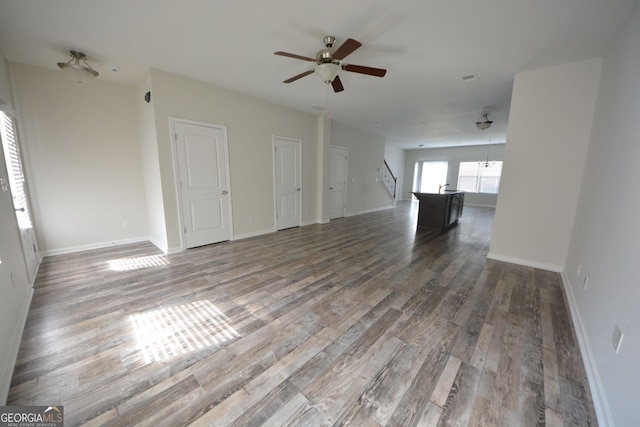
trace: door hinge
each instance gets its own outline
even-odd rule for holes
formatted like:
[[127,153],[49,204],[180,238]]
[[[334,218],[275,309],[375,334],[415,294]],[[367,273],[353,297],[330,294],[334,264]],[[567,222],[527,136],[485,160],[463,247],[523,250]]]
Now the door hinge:
[[183,227],[184,234],[188,233],[187,232],[186,226]]
[[174,135],[175,142],[176,141],[178,141],[178,136],[176,132]]

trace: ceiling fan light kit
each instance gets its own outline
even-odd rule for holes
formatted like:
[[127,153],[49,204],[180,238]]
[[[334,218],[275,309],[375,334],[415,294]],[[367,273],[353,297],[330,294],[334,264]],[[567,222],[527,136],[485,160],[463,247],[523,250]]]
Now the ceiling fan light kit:
[[86,61],[86,54],[82,52],[74,50],[70,50],[71,59],[67,62],[56,63],[69,78],[78,83],[84,83],[92,80],[100,74],[92,68]]
[[314,71],[321,77],[324,82],[328,84],[332,82],[338,74],[341,69],[339,65],[332,63],[321,63],[316,66]]
[[274,54],[315,63],[314,68],[299,74],[283,81],[285,83],[291,83],[299,79],[315,72],[322,79],[324,83],[332,85],[334,92],[340,92],[344,90],[342,83],[338,75],[341,70],[374,76],[383,77],[386,73],[385,69],[376,68],[342,63],[343,59],[359,48],[363,44],[353,39],[347,39],[338,49],[334,50],[335,37],[326,35],[323,39],[326,48],[321,50],[313,58],[281,51],[274,52]]

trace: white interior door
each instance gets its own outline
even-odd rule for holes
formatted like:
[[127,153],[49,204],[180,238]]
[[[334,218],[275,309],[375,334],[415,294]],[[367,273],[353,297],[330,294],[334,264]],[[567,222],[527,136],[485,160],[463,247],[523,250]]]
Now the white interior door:
[[300,226],[301,220],[301,141],[282,138],[274,137],[274,164],[275,186],[276,226],[277,230]]
[[226,132],[223,127],[174,121],[173,128],[175,132],[176,152],[185,249],[228,240],[231,234],[229,189],[228,180],[228,162]]
[[330,166],[331,170],[330,177],[330,219],[345,217],[347,178],[347,165],[348,153],[347,148],[335,146],[331,146],[331,155]]
[[37,269],[39,261],[35,234],[27,192],[27,188],[21,156],[13,117],[4,111],[0,111],[0,136],[7,170],[8,182],[0,178],[0,191],[11,191],[15,213],[21,239],[22,249],[29,280],[33,282]]

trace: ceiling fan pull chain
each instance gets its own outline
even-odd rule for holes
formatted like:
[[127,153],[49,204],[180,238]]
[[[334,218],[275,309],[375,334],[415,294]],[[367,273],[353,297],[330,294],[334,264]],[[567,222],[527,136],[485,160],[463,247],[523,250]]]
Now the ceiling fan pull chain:
[[330,92],[329,88],[329,84],[326,84],[326,100],[324,113],[325,117],[329,117],[330,113],[329,102],[329,94]]

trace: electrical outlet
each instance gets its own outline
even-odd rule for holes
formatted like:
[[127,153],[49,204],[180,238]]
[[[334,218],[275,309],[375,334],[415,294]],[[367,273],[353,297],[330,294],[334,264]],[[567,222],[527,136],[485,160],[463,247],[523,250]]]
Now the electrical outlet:
[[615,325],[615,326],[611,342],[612,342],[613,347],[616,354],[619,353],[621,344],[624,336],[624,334],[621,330],[618,325]]
[[123,219],[122,222],[122,227],[125,228],[129,228],[130,226],[129,220],[127,219]]
[[587,288],[588,283],[589,279],[589,276],[587,275],[585,275],[583,285],[583,289],[586,290]]

